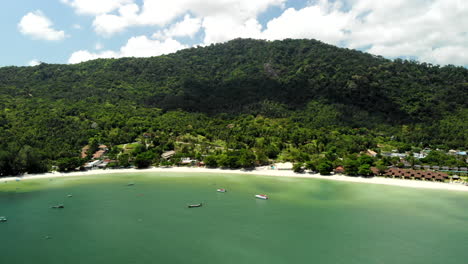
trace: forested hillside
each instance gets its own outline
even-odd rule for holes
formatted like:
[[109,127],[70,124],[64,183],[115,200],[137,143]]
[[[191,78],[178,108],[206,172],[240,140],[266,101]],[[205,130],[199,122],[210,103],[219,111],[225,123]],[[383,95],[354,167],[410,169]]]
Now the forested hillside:
[[[468,70],[462,67],[448,66],[443,67],[417,62],[398,60],[393,61],[357,51],[339,48],[313,40],[289,40],[268,42],[259,40],[239,39],[225,43],[183,50],[174,54],[150,58],[101,59],[74,65],[59,65],[43,64],[33,67],[0,67],[0,176],[20,173],[41,171],[61,159],[78,157],[81,148],[92,140],[111,146],[142,140],[143,133],[150,142],[142,152],[150,152],[156,161],[162,151],[176,148],[179,141],[193,146],[183,154],[201,157],[217,152],[243,151],[255,156],[256,164],[267,163],[269,159],[298,160],[305,161],[332,153],[334,159],[372,148],[376,150],[379,143],[389,143],[411,151],[411,147],[467,148],[468,116],[467,104]],[[205,149],[197,149],[202,144],[206,145]]]

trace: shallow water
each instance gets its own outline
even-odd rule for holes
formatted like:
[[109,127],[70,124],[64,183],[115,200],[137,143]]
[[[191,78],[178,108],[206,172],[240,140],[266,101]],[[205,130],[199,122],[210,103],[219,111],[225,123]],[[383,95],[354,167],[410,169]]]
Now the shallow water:
[[[464,193],[318,180],[255,176],[188,173],[141,173],[24,181],[0,183],[0,214],[8,217],[8,223],[0,223],[0,263],[68,263],[270,263],[330,263],[337,264],[412,263],[467,263],[468,257],[468,194]],[[271,199],[266,201],[255,199],[254,194],[267,193]],[[203,207],[188,209],[186,204],[203,202]],[[65,204],[65,209],[51,209],[50,205]],[[215,188],[226,188],[228,193],[217,193]],[[131,181],[135,186],[126,186]]]

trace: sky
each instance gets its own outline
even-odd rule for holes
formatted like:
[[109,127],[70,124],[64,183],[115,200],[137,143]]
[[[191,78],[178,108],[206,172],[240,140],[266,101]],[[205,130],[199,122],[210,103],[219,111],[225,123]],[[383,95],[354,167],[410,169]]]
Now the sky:
[[272,40],[279,40],[287,38],[314,39],[341,47],[355,49],[392,59],[401,58],[442,65],[450,64],[468,67],[468,0],[185,0],[8,0],[2,2],[0,13],[0,31],[3,39],[0,43],[0,66],[33,66],[42,62],[49,63],[72,64],[98,58],[146,57],[172,53],[185,48],[225,42],[235,38],[250,38]]

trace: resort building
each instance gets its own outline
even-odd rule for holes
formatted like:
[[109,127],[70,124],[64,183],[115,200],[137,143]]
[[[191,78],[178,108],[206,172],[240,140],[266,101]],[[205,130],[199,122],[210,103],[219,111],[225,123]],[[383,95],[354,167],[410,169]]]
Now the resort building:
[[443,181],[449,178],[448,174],[442,172],[426,171],[414,170],[410,169],[390,168],[384,173],[385,177],[395,178],[410,179],[422,180],[422,179],[431,181],[434,180],[439,181]]

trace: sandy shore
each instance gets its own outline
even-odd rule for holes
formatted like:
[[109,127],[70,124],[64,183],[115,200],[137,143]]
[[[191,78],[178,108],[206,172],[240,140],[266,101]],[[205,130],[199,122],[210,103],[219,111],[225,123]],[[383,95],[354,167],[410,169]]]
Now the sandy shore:
[[290,171],[285,171],[271,170],[266,167],[262,167],[249,171],[239,170],[210,169],[204,168],[175,167],[170,168],[152,168],[140,170],[138,169],[119,169],[97,170],[67,173],[54,172],[42,174],[26,175],[19,177],[12,177],[0,178],[0,182],[4,182],[20,180],[40,179],[66,177],[87,176],[103,174],[130,173],[157,172],[181,172],[190,173],[194,172],[205,173],[243,174],[270,176],[304,178],[310,178],[339,181],[374,184],[388,185],[415,188],[433,189],[455,191],[468,191],[468,187],[460,184],[445,183],[424,181],[394,179],[379,177],[368,178],[344,176],[340,175],[322,176],[318,174],[303,173],[301,174]]

